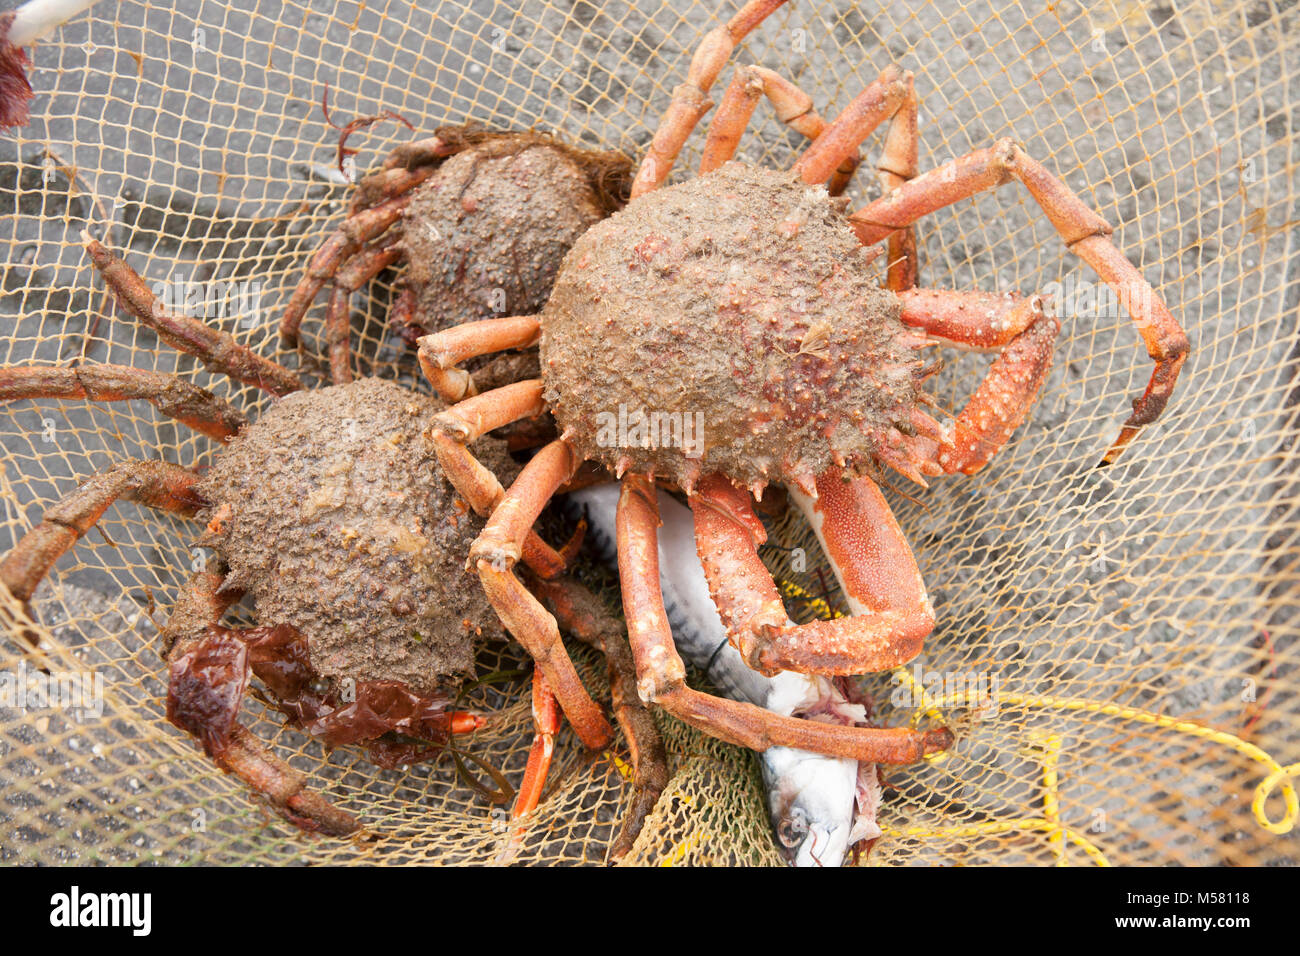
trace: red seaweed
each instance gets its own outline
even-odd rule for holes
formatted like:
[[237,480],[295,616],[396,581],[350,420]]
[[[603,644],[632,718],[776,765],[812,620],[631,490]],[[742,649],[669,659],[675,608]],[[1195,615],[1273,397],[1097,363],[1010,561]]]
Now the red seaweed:
[[247,648],[228,629],[213,627],[195,647],[171,662],[166,716],[173,724],[197,737],[209,757],[218,757],[227,750],[248,679]]
[[10,44],[8,38],[14,15],[12,11],[0,15],[0,126],[10,128],[25,125],[29,118],[29,105],[34,93],[25,73],[30,61],[23,50]]
[[271,703],[290,720],[329,748],[360,743],[369,744],[369,756],[376,765],[388,768],[415,763],[441,754],[453,733],[482,725],[480,719],[450,711],[450,696],[423,697],[399,681],[356,681],[350,701],[319,689],[318,676],[311,667],[307,639],[289,624],[233,629],[213,625],[194,648],[172,661],[167,713],[170,722],[198,737],[209,756],[219,757],[227,748],[250,673],[256,674],[271,694]]

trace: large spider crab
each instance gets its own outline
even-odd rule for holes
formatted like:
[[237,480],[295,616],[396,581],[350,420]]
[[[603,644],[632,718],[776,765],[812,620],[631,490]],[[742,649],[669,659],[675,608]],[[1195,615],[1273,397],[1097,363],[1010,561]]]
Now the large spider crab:
[[[915,657],[936,620],[914,557],[871,474],[884,465],[912,479],[980,469],[1021,423],[1045,378],[1059,326],[1043,296],[918,289],[914,224],[924,214],[1014,179],[1025,186],[1072,250],[1092,266],[1127,304],[1156,368],[1105,460],[1110,461],[1164,408],[1188,351],[1188,340],[1166,306],[1109,238],[1112,228],[1020,146],[1006,139],[918,176],[917,104],[911,74],[890,66],[829,125],[817,117],[809,97],[770,69],[742,67],[727,89],[709,130],[699,179],[657,190],[691,131],[711,106],[706,96],[736,44],[783,2],[752,0],[702,42],[638,169],[628,207],[584,233],[570,251],[542,315],[488,319],[422,338],[419,355],[426,374],[453,407],[438,417],[433,439],[443,471],[488,523],[467,556],[506,627],[529,650],[578,735],[589,747],[602,744],[608,728],[565,653],[554,619],[515,576],[531,527],[551,496],[589,459],[605,464],[623,482],[616,524],[621,587],[641,698],[718,737],[758,750],[779,745],[872,762],[907,763],[951,745],[949,730],[842,726],[775,714],[689,688],[666,618],[658,579],[656,478],[675,483],[693,508],[698,552],[731,641],[757,670],[848,676],[896,667]],[[756,551],[766,534],[751,504],[769,482],[783,483],[813,524],[854,614],[837,620],[794,625]],[[1001,352],[961,413],[942,425],[922,409],[927,373],[916,350],[937,342]],[[563,433],[534,456],[507,491],[473,455],[468,445],[497,427],[550,410]],[[787,173],[729,163],[759,99],[770,98],[780,119],[814,140]],[[541,341],[542,376],[474,395],[459,365],[469,359]],[[863,139],[884,122],[889,124],[878,170],[885,195],[850,215],[830,195],[841,187]],[[609,425],[628,409],[677,422],[702,412],[707,426],[697,455],[644,434],[611,441]],[[887,282],[883,289],[867,274],[868,246],[887,240]]]
[[[237,719],[251,672],[263,681],[274,707],[327,746],[362,743],[381,767],[408,764],[439,754],[452,735],[482,728],[483,716],[452,710],[457,688],[473,672],[475,649],[501,631],[499,622],[463,568],[463,552],[483,527],[441,475],[427,435],[443,402],[390,381],[365,377],[307,391],[297,374],[238,343],[228,333],[163,307],[135,270],[86,233],[87,253],[122,307],[177,349],[198,356],[209,369],[270,392],[278,400],[252,424],[219,397],[174,376],[123,366],[85,363],[74,368],[20,367],[0,369],[0,401],[34,398],[149,401],[165,414],[224,444],[206,473],[161,460],[123,460],[56,503],[0,562],[0,585],[28,605],[42,579],[118,499],[205,522],[200,544],[214,549],[217,557],[189,580],[162,630],[162,655],[169,668],[167,718],[195,737],[218,766],[242,779],[271,808],[304,829],[345,836],[361,829],[359,821],[307,787],[307,778],[280,759]],[[634,796],[613,854],[627,851],[666,778],[661,744],[650,716],[636,698],[634,669],[625,637],[594,595],[563,574],[581,535],[557,552],[532,535],[528,549],[538,576],[535,585],[575,637],[603,651],[609,662],[616,714],[634,751]],[[517,816],[537,805],[554,737],[546,699],[536,700],[538,733],[514,808]],[[488,437],[475,451],[505,476],[518,471],[501,440]],[[253,598],[259,626],[223,627],[220,619],[246,592]]]

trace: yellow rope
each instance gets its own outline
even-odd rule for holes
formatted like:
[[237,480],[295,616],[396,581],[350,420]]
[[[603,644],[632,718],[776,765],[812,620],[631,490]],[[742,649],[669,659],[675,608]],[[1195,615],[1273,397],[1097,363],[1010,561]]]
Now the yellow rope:
[[1068,866],[1065,844],[1067,840],[1082,849],[1099,867],[1110,867],[1110,862],[1099,848],[1076,831],[1061,822],[1060,811],[1058,761],[1063,739],[1058,735],[1031,731],[1029,742],[1025,749],[1027,755],[1039,760],[1043,769],[1043,817],[988,821],[983,823],[933,828],[918,826],[897,829],[883,826],[881,835],[920,838],[946,837],[954,838],[1028,831],[1046,832],[1057,866]]
[[825,601],[793,582],[778,579],[777,586],[783,597],[797,599],[807,604],[814,612],[817,617],[824,620],[839,618],[845,616],[843,613],[833,608]]
[[1030,732],[1026,753],[1039,760],[1043,770],[1043,818],[1056,828],[1049,834],[1049,841],[1058,866],[1068,865],[1065,850],[1065,834],[1061,823],[1060,808],[1058,762],[1062,746],[1062,738],[1058,735],[1035,730]]
[[[1300,812],[1300,803],[1292,779],[1300,770],[1300,763],[1283,766],[1261,748],[1230,733],[1189,720],[1174,718],[1126,706],[1077,698],[1060,698],[1048,695],[1022,695],[999,692],[997,704],[1084,712],[1130,720],[1185,734],[1225,746],[1267,768],[1271,772],[1256,788],[1252,812],[1258,824],[1270,832],[1281,835],[1291,831]],[[1265,806],[1269,797],[1280,783],[1287,810],[1281,820],[1273,821],[1268,817]],[[928,715],[946,703],[942,698],[938,700],[925,699],[913,716],[914,723],[923,711]],[[910,682],[910,675],[905,675],[904,680]]]
[[[1251,811],[1259,826],[1278,836],[1291,832],[1300,813],[1300,802],[1292,779],[1300,772],[1300,762],[1283,767],[1263,749],[1230,733],[1187,720],[1173,718],[1130,707],[1078,698],[1060,698],[1047,695],[1024,695],[999,692],[995,703],[1091,713],[1130,720],[1189,735],[1226,746],[1269,769],[1270,773],[1256,788]],[[1067,865],[1065,841],[1080,847],[1098,866],[1111,866],[1101,849],[1061,822],[1058,764],[1063,742],[1059,735],[1036,733],[1030,737],[1030,746],[1042,765],[1043,817],[993,821],[948,827],[881,828],[883,836],[919,838],[954,838],[1022,831],[1047,832],[1057,865]],[[965,693],[954,694],[952,699],[931,696],[903,666],[891,672],[909,691],[917,705],[909,723],[916,727],[923,717],[946,723],[942,708],[967,702]],[[844,616],[794,582],[781,580],[778,585],[783,595],[804,600],[824,619]],[[1287,812],[1276,822],[1266,814],[1266,802],[1280,784]],[[945,759],[949,754],[942,752],[925,758],[933,762]]]
[[702,840],[704,833],[703,829],[697,829],[689,834],[672,848],[658,863],[658,867],[674,867],[681,863],[688,855]]
[[631,782],[634,778],[634,772],[633,768],[616,754],[611,751],[606,752],[615,767],[625,781]]
[[900,828],[882,827],[882,835],[890,837],[913,838],[947,838],[954,839],[1019,831],[1036,831],[1057,834],[1079,847],[1100,867],[1112,866],[1101,850],[1077,832],[1068,827],[1055,824],[1045,819],[1027,818],[1019,820],[991,821],[984,823],[933,828],[920,826]]

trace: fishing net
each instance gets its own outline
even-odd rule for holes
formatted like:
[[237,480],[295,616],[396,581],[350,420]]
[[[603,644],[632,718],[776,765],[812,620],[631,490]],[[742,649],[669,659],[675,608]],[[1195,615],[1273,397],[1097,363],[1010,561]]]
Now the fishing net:
[[[914,667],[861,679],[883,724],[947,722],[959,735],[952,753],[886,772],[880,837],[864,863],[1194,864],[1295,863],[1297,802],[1290,778],[1300,757],[1297,416],[1298,165],[1297,7],[1260,0],[941,4],[904,0],[886,4],[791,2],[752,34],[731,62],[759,62],[797,81],[829,117],[892,62],[916,71],[923,169],[1013,135],[1117,228],[1116,239],[1185,326],[1194,347],[1168,411],[1110,468],[1095,467],[1151,369],[1130,321],[1016,185],[927,217],[918,232],[925,285],[1055,291],[1064,326],[1051,375],[1030,418],[982,473],[886,492],[915,551],[940,620]],[[113,308],[78,239],[89,225],[153,283],[218,291],[206,317],[267,356],[276,354],[276,322],[312,250],[341,219],[350,189],[330,179],[339,136],[322,115],[325,95],[336,121],[394,110],[422,133],[461,122],[554,132],[571,143],[641,155],[702,34],[735,10],[732,2],[603,3],[200,2],[100,4],[33,50],[33,122],[0,141],[4,248],[2,366],[104,361],[181,374],[257,417],[266,396],[207,372]],[[0,710],[0,860],[31,862],[444,862],[521,861],[603,862],[630,792],[624,742],[591,756],[564,730],[546,799],[517,837],[487,767],[518,783],[530,737],[527,664],[514,646],[489,646],[462,704],[499,717],[437,762],[381,771],[353,746],[326,752],[251,695],[243,719],[332,800],[362,817],[374,839],[364,843],[304,836],[260,807],[167,721],[156,625],[204,557],[192,523],[118,503],[53,571],[33,605],[48,667],[102,679],[102,712],[78,713],[10,696]],[[0,553],[84,477],[132,456],[205,467],[218,448],[140,402],[15,401],[0,408]],[[673,777],[627,863],[777,863],[756,759],[660,715]],[[837,614],[842,601],[805,527],[777,518],[766,555],[796,616]],[[418,382],[411,355],[385,324],[396,275],[388,271],[352,301],[360,371]],[[739,155],[749,162],[788,166],[803,144],[761,104]],[[954,352],[933,390],[948,408],[960,407],[990,359]],[[415,134],[391,122],[352,139],[360,171]],[[0,672],[30,678],[31,665],[11,639],[0,648]],[[575,648],[583,680],[606,696],[602,663]],[[856,205],[877,194],[868,162],[849,190]],[[612,575],[591,565],[583,572],[618,609]],[[693,175],[703,137],[695,133],[673,176]],[[24,625],[22,608],[4,594],[0,609],[9,633]],[[320,348],[318,310],[306,324],[309,351]]]

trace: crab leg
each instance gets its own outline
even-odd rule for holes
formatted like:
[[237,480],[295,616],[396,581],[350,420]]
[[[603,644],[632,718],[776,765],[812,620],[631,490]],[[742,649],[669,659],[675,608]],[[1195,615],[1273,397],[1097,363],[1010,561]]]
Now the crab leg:
[[[480,463],[467,446],[485,433],[521,419],[535,417],[544,411],[541,381],[534,379],[511,384],[465,400],[438,415],[430,437],[444,474],[475,512],[482,516],[489,516],[506,494],[495,474]],[[536,573],[545,578],[554,577],[563,571],[569,560],[566,553],[555,551],[530,529],[523,540],[523,561]]]
[[[402,251],[395,240],[365,247],[367,240],[383,233],[399,218],[410,192],[431,177],[442,160],[460,151],[461,146],[443,141],[436,136],[397,147],[389,156],[380,170],[363,178],[354,193],[344,225],[325,240],[309,264],[307,273],[296,288],[281,322],[281,340],[286,347],[297,347],[301,321],[325,282],[332,280],[354,292],[398,259]],[[389,202],[397,201],[396,217]],[[368,214],[378,206],[384,207],[372,216]],[[349,232],[350,224],[355,224],[355,235]]]
[[540,336],[540,319],[535,316],[508,316],[465,323],[420,339],[418,357],[424,373],[444,401],[453,404],[476,393],[474,382],[469,373],[456,367],[460,362],[489,353],[529,347],[537,342]]
[[686,139],[712,105],[706,96],[735,47],[765,19],[787,0],[749,0],[727,23],[715,28],[708,33],[694,53],[685,82],[674,89],[670,105],[662,118],[633,182],[630,195],[633,199],[658,187],[666,178]]
[[37,587],[58,559],[94,526],[111,504],[120,499],[191,518],[207,503],[193,489],[198,480],[194,473],[180,466],[161,461],[126,460],[91,478],[46,511],[40,524],[26,533],[0,563],[0,581],[24,606],[30,601]]
[[[845,108],[798,160],[793,168],[808,184],[824,182],[841,162],[856,155],[861,142],[885,120],[890,120],[884,149],[877,168],[885,196],[916,176],[918,159],[918,106],[912,73],[891,65]],[[915,230],[911,228],[893,234],[888,245],[887,285],[893,292],[915,287],[918,276]]]
[[162,307],[153,293],[134,269],[113,254],[84,230],[82,236],[86,250],[119,304],[143,324],[155,330],[161,339],[178,350],[198,357],[210,371],[223,373],[239,382],[257,386],[276,395],[283,395],[302,388],[302,383],[293,372],[236,342],[230,334],[211,327],[193,318],[172,312]]
[[1073,192],[1010,139],[1005,139],[930,171],[855,212],[850,219],[862,244],[871,244],[915,223],[920,217],[960,200],[1015,179],[1023,183],[1070,249],[1090,264],[1129,310],[1155,366],[1144,394],[1134,401],[1133,412],[1102,460],[1112,464],[1141,428],[1155,421],[1166,406],[1189,350],[1187,337],[1161,298],[1109,238],[1114,230]]
[[516,421],[541,415],[544,410],[541,380],[535,379],[512,384],[466,399],[437,416],[430,436],[445,474],[477,514],[487,517],[503,495],[502,487],[496,477],[475,458],[467,446],[488,432]]
[[[564,630],[606,656],[615,713],[630,748],[633,766],[633,793],[620,835],[610,849],[609,862],[617,861],[630,850],[668,780],[667,758],[658,729],[647,707],[637,699],[635,666],[624,634],[593,594],[577,582],[561,578],[546,581],[534,578],[529,585],[545,602]],[[532,711],[535,735],[512,814],[517,820],[538,806],[554,753],[554,739],[561,727],[561,715],[555,696],[551,691],[539,666],[534,668],[532,684]]]
[[631,849],[669,779],[666,750],[650,709],[638,698],[636,665],[624,630],[605,609],[602,602],[584,586],[568,578],[533,582],[534,589],[554,614],[566,632],[601,652],[607,660],[614,713],[630,751],[632,766],[632,795],[619,837],[611,847],[609,860],[616,861]]
[[166,415],[219,441],[228,441],[247,423],[246,418],[218,397],[175,376],[131,367],[106,364],[84,364],[72,368],[50,367],[0,368],[0,402],[31,398],[88,399],[97,403],[144,398]]
[[539,666],[534,667],[532,682],[532,712],[535,734],[527,762],[524,775],[511,812],[512,818],[518,818],[534,810],[539,803],[553,757],[555,736],[561,728],[561,716],[555,695],[551,691]]
[[[236,636],[215,634],[207,631],[240,596],[238,591],[221,591],[223,575],[208,569],[193,576],[171,613],[162,634],[169,671],[167,714],[170,722],[195,737],[221,769],[240,778],[284,817],[301,828],[346,837],[362,829],[354,816],[333,806],[327,799],[306,787],[306,777],[273,754],[265,744],[235,718],[248,675],[245,646]],[[234,676],[236,687],[226,686],[219,678]]]
[[1019,293],[1011,292],[1005,294],[968,290],[909,289],[898,293],[902,308],[901,321],[949,344],[981,350],[1001,349],[1028,328],[1043,314],[1047,299],[1042,296],[1021,297]]
[[1044,314],[1040,311],[1033,324],[1004,348],[992,365],[987,375],[957,418],[950,443],[942,441],[935,447],[934,460],[944,472],[972,474],[986,464],[1026,417],[1050,369],[1056,338],[1060,330],[1060,322],[1053,316]]
[[396,292],[390,312],[389,325],[409,347],[416,347],[419,338],[427,334],[427,330],[418,324],[415,318],[417,303],[416,291],[403,283]]
[[499,501],[480,535],[470,548],[469,565],[477,570],[487,595],[506,627],[533,657],[581,741],[591,750],[607,746],[612,733],[604,715],[585,689],[563,645],[556,620],[516,576],[513,569],[522,554],[524,540],[548,500],[575,469],[574,453],[565,442],[555,441],[538,452]]
[[256,792],[264,796],[270,804],[290,822],[303,829],[321,832],[331,836],[350,836],[362,830],[360,822],[351,814],[336,807],[320,794],[307,788],[307,777],[276,756],[247,728],[237,722],[231,730],[227,748],[213,760],[224,770],[237,776]]
[[[349,215],[353,215],[387,200],[409,192],[431,177],[437,164],[411,167],[391,167],[386,164],[380,171],[367,175],[358,183],[356,191],[349,205]],[[450,155],[457,150],[452,150],[445,155]]]
[[306,272],[293,293],[282,317],[280,327],[281,344],[287,348],[298,347],[300,325],[308,309],[326,282],[333,279],[343,265],[349,261],[371,241],[381,235],[401,217],[410,199],[410,194],[400,194],[349,216],[318,248],[307,266]]
[[854,616],[799,625],[790,622],[775,584],[755,550],[767,535],[753,511],[748,493],[733,486],[720,474],[707,477],[689,502],[695,515],[697,546],[710,589],[732,642],[752,668],[770,676],[782,670],[825,675],[849,675],[887,670],[914,659],[934,625],[934,615],[910,549],[880,492],[867,477],[846,484],[834,469],[817,479],[817,504],[812,513],[813,524],[825,537],[829,556],[844,584]]
[[[816,140],[826,128],[826,122],[813,107],[813,99],[787,79],[774,71],[755,65],[738,68],[728,87],[710,124],[700,166],[700,174],[712,171],[734,157],[740,141],[760,98],[765,95],[773,105],[780,120],[812,141]],[[836,170],[828,187],[830,195],[841,195],[861,161],[856,148]]]
[[435,168],[440,162],[463,149],[463,145],[453,141],[446,140],[436,134],[420,140],[398,145],[384,161],[382,169],[387,170],[399,169],[413,171],[422,170],[431,166]]
[[[470,394],[438,416],[430,436],[444,474],[479,516],[489,516],[506,493],[494,474],[476,459],[467,446],[485,433],[525,418],[535,418],[545,412],[541,379],[530,379],[508,384],[481,394],[473,394],[473,380],[462,370],[454,367],[456,362],[500,349],[523,347],[533,343],[539,333],[539,320],[533,316],[500,318],[469,323],[420,339],[419,359],[426,375],[444,397]],[[561,573],[570,560],[566,552],[577,548],[573,542],[562,552],[555,551],[530,529],[523,539],[523,561],[540,576],[549,579]],[[460,373],[464,380],[448,373]]]
[[639,673],[638,689],[641,700],[659,705],[673,715],[721,739],[759,751],[778,746],[879,763],[907,763],[951,746],[953,735],[945,728],[923,731],[906,728],[860,728],[781,716],[750,704],[721,699],[692,689],[685,682],[685,667],[674,647],[660,589],[657,544],[658,509],[654,484],[644,476],[629,474],[623,480],[617,518],[619,570],[630,641]]
[[369,245],[340,267],[334,278],[334,284],[351,292],[357,291],[400,258],[402,250],[395,236],[389,235],[383,240]]
[[[1031,323],[1001,350],[978,389],[947,431],[919,408],[913,412],[909,436],[893,427],[875,434],[879,444],[875,455],[880,461],[924,487],[924,476],[960,472],[971,474],[982,468],[1002,446],[1025,419],[1050,369],[1059,320],[1044,313],[1042,296],[1035,296],[986,311],[978,322],[960,313],[953,322],[940,326],[954,336],[954,343],[977,346],[1005,334],[1002,324],[1027,313]],[[930,313],[926,321],[935,320],[935,313]]]
[[336,385],[350,383],[354,378],[351,366],[350,327],[351,314],[350,309],[350,292],[340,285],[336,285],[331,293],[325,321],[325,332],[332,383]]
[[845,481],[835,468],[816,479],[816,498],[791,488],[792,499],[808,519],[841,585],[850,612],[856,616],[887,614],[902,611],[919,642],[934,628],[934,616],[920,570],[903,533],[877,484],[866,477]]
[[392,241],[367,248],[366,243],[385,232],[401,215],[410,198],[409,193],[432,176],[441,160],[459,151],[461,147],[445,143],[435,137],[397,147],[387,159],[382,169],[362,178],[350,204],[348,216],[340,228],[329,235],[318,248],[290,299],[280,326],[281,341],[285,348],[298,347],[300,325],[308,309],[326,282],[332,279],[354,291],[400,257],[400,248]]
[[325,333],[332,384],[342,384],[353,381],[350,332],[351,326],[350,295],[379,274],[400,257],[401,248],[392,238],[384,242],[367,247],[342,266],[335,277],[325,320]]
[[[891,121],[886,136],[885,148],[876,169],[883,193],[887,195],[916,176],[918,169],[918,104],[914,89],[913,74],[905,72],[906,95],[902,105]],[[919,281],[919,269],[915,226],[893,232],[887,240],[887,267],[886,286],[892,291],[901,292],[915,287]]]

